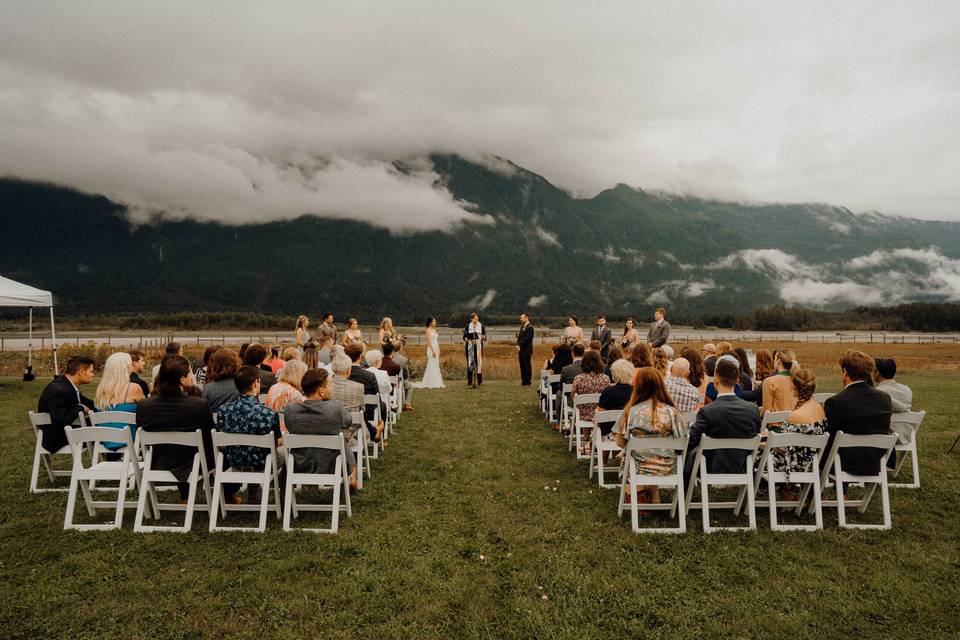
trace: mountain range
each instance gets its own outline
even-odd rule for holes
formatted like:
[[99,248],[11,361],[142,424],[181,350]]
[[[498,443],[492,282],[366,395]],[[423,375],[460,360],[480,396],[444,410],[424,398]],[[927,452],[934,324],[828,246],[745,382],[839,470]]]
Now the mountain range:
[[482,162],[451,155],[429,156],[442,188],[487,217],[489,223],[466,222],[451,230],[399,234],[357,221],[314,216],[239,226],[157,216],[146,221],[131,219],[125,207],[105,197],[81,193],[63,186],[0,178],[0,274],[53,292],[60,308],[69,312],[228,310],[318,314],[327,309],[371,323],[386,313],[408,321],[430,314],[442,316],[476,308],[488,314],[513,314],[528,308],[535,315],[595,314],[650,316],[653,307],[664,305],[672,318],[695,318],[707,313],[738,313],[777,303],[833,309],[909,301],[960,301],[960,223],[920,220],[821,204],[766,204],[727,202],[644,190],[620,184],[589,198],[577,197],[510,161]]

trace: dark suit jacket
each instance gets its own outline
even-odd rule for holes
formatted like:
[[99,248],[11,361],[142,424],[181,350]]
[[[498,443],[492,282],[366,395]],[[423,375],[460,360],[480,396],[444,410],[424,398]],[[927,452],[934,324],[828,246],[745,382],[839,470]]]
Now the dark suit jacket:
[[533,352],[534,329],[532,325],[528,323],[526,326],[521,328],[517,336],[517,345],[520,349],[520,354],[529,354]]
[[277,383],[276,377],[269,368],[266,370],[260,368],[258,373],[260,378],[261,388],[260,393],[267,393],[272,386]]
[[[204,398],[180,395],[176,396],[153,396],[140,401],[137,406],[136,423],[139,428],[149,432],[190,432],[201,429],[208,468],[213,471],[214,459],[211,432],[214,428],[213,420],[208,401]],[[171,471],[182,482],[186,482],[192,467],[195,449],[178,445],[158,445],[154,447],[153,468]]]
[[[333,435],[342,434],[349,443],[352,422],[351,417],[339,400],[306,400],[302,403],[288,404],[284,410],[285,425],[291,434],[321,435]],[[306,448],[293,450],[295,471],[299,473],[319,473],[324,474],[333,473],[338,455],[335,451],[327,449]],[[345,462],[348,473],[352,471],[355,457],[347,445]]]
[[40,427],[42,434],[42,445],[47,451],[55,452],[67,444],[67,439],[64,431],[64,427],[73,423],[84,407],[94,411],[94,402],[81,393],[78,403],[78,392],[65,376],[56,376],[43,390],[38,401],[37,412],[42,413],[49,413],[51,420],[51,424]]
[[141,389],[145,398],[150,395],[150,390],[148,385],[136,372],[131,372],[130,377],[130,381],[136,383]]
[[601,334],[598,326],[594,328],[591,334],[591,341],[597,340],[601,343],[600,353],[602,358],[606,361],[610,345],[613,339],[612,332],[608,326],[605,326]]
[[[698,412],[696,420],[690,431],[688,448],[684,471],[685,481],[689,482],[694,460],[694,454],[704,435],[714,438],[751,438],[759,433],[761,422],[758,407],[753,403],[744,401],[734,396],[721,396]],[[740,450],[716,450],[706,452],[708,472],[715,473],[743,473],[748,452]]]
[[582,358],[581,360],[577,360],[563,368],[561,372],[561,384],[571,384],[576,376],[582,373]]
[[[865,382],[849,385],[839,393],[827,399],[824,405],[830,437],[828,451],[832,446],[837,431],[857,435],[880,434],[890,434],[890,422],[892,407],[890,396]],[[876,449],[858,447],[843,450],[841,456],[841,465],[845,472],[861,475],[876,475],[880,470],[880,450]],[[825,464],[827,457],[826,453],[821,461]]]
[[[365,369],[359,365],[353,364],[349,380],[362,384],[364,388],[364,395],[375,395],[379,397],[379,385],[375,374],[371,371]],[[364,416],[367,421],[372,421],[374,417],[374,410],[366,406]],[[384,403],[380,401],[381,417],[385,419],[386,416]]]

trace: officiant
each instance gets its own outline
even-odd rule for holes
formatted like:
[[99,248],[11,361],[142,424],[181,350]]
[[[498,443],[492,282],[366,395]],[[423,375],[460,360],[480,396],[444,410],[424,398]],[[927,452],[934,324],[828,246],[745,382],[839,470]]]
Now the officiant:
[[465,346],[465,355],[467,363],[467,385],[476,387],[482,384],[483,344],[487,339],[486,328],[479,320],[477,312],[473,312],[470,317],[470,321],[465,327],[463,333],[463,339]]

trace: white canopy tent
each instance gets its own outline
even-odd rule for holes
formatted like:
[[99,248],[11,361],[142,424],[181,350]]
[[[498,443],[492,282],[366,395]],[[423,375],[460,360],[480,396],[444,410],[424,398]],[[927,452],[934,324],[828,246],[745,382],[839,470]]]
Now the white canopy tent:
[[33,318],[33,307],[48,307],[50,315],[51,338],[53,346],[53,361],[55,374],[59,371],[57,353],[54,317],[53,300],[51,292],[38,289],[4,277],[0,275],[0,307],[29,307],[29,332],[28,371],[32,366],[32,340]]

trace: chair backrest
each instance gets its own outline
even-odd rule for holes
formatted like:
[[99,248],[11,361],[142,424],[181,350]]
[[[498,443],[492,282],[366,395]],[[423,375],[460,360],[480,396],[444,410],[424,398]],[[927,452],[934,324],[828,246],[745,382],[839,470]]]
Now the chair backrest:
[[288,451],[295,449],[308,448],[316,448],[329,449],[339,451],[345,451],[345,441],[342,434],[332,435],[294,434],[287,433],[284,438],[284,445]]
[[29,411],[28,414],[32,427],[35,433],[40,433],[39,427],[53,424],[49,413],[40,413]]
[[273,433],[259,434],[245,434],[227,433],[215,431],[211,433],[213,444],[215,450],[228,446],[248,446],[273,450],[275,442]]
[[891,431],[895,432],[903,436],[907,442],[911,441],[916,435],[926,415],[926,411],[897,412],[892,414],[890,427]]
[[133,443],[129,427],[125,426],[121,429],[110,427],[75,427],[67,426],[65,429],[65,436],[73,449],[82,444],[94,442],[118,442],[132,447]]
[[389,380],[394,387],[395,387],[399,384],[400,380],[399,376],[389,376]]
[[136,423],[136,414],[132,412],[118,411],[103,411],[101,412],[93,412],[86,416],[86,420],[93,426],[100,426],[109,423],[120,423],[132,425]]
[[598,393],[593,393],[591,394],[579,394],[575,396],[574,401],[574,406],[579,406],[587,404],[595,404],[599,402],[600,394]]
[[559,383],[561,380],[561,374],[554,374],[548,376],[547,381],[548,384],[552,384]]
[[702,437],[700,446],[702,450],[720,450],[737,449],[749,451],[755,451],[761,442],[761,437],[758,435],[751,438],[713,438],[706,436]]
[[568,395],[572,393],[572,383],[566,383],[562,385],[561,393],[565,395]]
[[790,411],[769,411],[764,414],[761,427],[763,430],[770,424],[784,422],[792,412]]
[[358,411],[356,412],[351,412],[351,416],[352,424],[356,426],[363,426],[364,422],[363,416],[363,412]]
[[829,440],[829,434],[774,433],[769,434],[767,440],[767,448],[796,447],[813,449],[818,453],[822,452],[825,448]]
[[685,422],[688,426],[692,426],[696,420],[698,412],[697,410],[692,410],[694,411],[683,412],[682,417]]
[[203,444],[202,435],[200,430],[179,432],[169,431],[148,431],[141,429],[137,431],[141,446],[151,446],[165,444],[187,446],[197,448],[202,448]]
[[894,445],[897,439],[897,435],[883,434],[860,435],[850,434],[846,434],[841,431],[837,431],[834,443],[834,449],[839,450],[839,449],[855,447],[862,448],[872,448],[881,449],[889,451]]
[[672,450],[676,452],[685,452],[688,445],[688,436],[672,437],[639,437],[631,435],[627,443],[626,451],[631,452],[654,449],[665,449]]
[[379,406],[380,399],[379,395],[373,394],[366,395],[365,393],[364,398],[364,405],[375,405]]
[[595,411],[594,418],[594,422],[598,424],[603,423],[616,422],[623,414],[623,410],[617,409],[613,410]]
[[835,395],[835,393],[823,392],[825,393],[814,393],[812,397],[813,397],[814,401],[820,404],[822,404],[829,398]]

